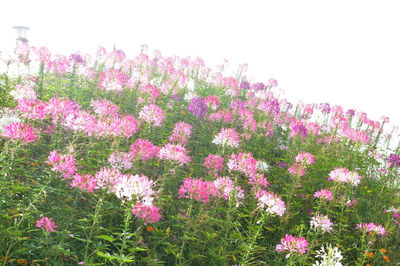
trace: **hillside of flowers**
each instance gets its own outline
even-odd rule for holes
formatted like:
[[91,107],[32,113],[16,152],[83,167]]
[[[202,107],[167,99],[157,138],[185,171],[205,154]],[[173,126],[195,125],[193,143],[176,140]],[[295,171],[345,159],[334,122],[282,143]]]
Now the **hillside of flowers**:
[[211,69],[199,58],[165,57],[158,51],[129,58],[120,50],[108,51],[101,47],[92,55],[80,53],[65,55],[52,54],[46,47],[33,47],[26,44],[17,46],[13,55],[0,54],[2,71],[0,77],[0,265],[338,265],[400,265],[400,208],[399,185],[400,149],[397,142],[397,128],[390,125],[388,116],[376,121],[369,119],[366,113],[324,103],[313,104],[291,103],[280,96],[277,80],[271,78],[266,84],[248,80],[246,76],[246,65],[240,65],[235,75],[227,73],[224,65]]

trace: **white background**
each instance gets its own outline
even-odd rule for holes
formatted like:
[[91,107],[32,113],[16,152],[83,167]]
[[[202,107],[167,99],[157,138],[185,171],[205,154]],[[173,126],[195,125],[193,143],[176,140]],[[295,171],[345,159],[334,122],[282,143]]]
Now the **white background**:
[[306,103],[328,102],[366,112],[371,119],[378,119],[384,115],[390,117],[393,124],[400,125],[399,97],[400,81],[400,1],[337,0],[333,1],[316,0],[272,1],[165,1],[144,0],[140,1],[71,1],[0,0],[0,51],[6,52],[13,49],[16,35],[11,26],[23,25],[31,28],[27,36],[32,46],[46,46],[54,53],[68,54],[76,50],[93,54],[100,44],[110,50],[114,47],[124,50],[129,57],[139,54],[141,44],[147,44],[151,50],[159,49],[163,55],[199,56],[211,67],[227,58],[233,66],[244,63],[249,64],[248,77],[264,83],[270,78],[276,78],[290,101],[301,99]]

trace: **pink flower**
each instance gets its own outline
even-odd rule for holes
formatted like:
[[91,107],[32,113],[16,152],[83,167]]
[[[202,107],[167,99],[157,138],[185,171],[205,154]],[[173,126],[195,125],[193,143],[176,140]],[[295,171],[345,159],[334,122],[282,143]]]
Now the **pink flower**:
[[94,108],[94,112],[101,118],[108,118],[112,119],[118,117],[118,108],[115,104],[111,102],[106,99],[103,99],[99,100],[95,100],[97,101],[92,100],[91,102],[91,106]]
[[164,118],[164,112],[160,107],[155,104],[150,104],[152,105],[147,105],[142,108],[139,114],[139,118],[144,120],[145,121],[150,124],[158,127],[162,125],[161,124]]
[[251,184],[255,186],[263,188],[267,188],[269,184],[269,182],[264,178],[264,174],[256,173],[255,176],[249,178],[249,184]]
[[360,185],[360,180],[362,177],[358,175],[359,174],[355,171],[350,171],[346,168],[336,168],[330,172],[329,175],[328,181],[334,181],[344,183],[350,183],[354,186],[357,186],[359,183]]
[[288,168],[289,173],[293,175],[297,175],[304,176],[305,174],[305,166],[301,164],[297,163],[296,163],[292,165],[291,165],[289,169]]
[[132,157],[135,157],[140,159],[144,161],[151,159],[157,156],[159,152],[160,148],[154,145],[149,141],[145,139],[137,139],[130,147],[130,153]]
[[216,189],[213,183],[205,181],[204,181],[200,178],[201,179],[195,178],[186,178],[181,186],[179,190],[179,197],[177,198],[189,198],[204,202],[204,203],[208,203],[210,200],[210,196],[211,194],[216,192]]
[[171,142],[177,142],[183,145],[185,145],[187,141],[188,138],[190,138],[192,126],[189,125],[189,124],[182,122],[178,122],[175,126],[173,133],[169,140]]
[[[217,192],[215,196],[219,198],[223,198],[227,200],[231,197],[232,193],[234,190],[234,184],[232,180],[230,178],[226,177],[218,177],[213,183],[218,192]],[[240,186],[236,186],[235,191],[235,195],[236,199],[244,199],[244,192],[241,188]]]
[[75,159],[70,155],[68,156],[64,154],[60,155],[58,155],[56,150],[55,150],[51,152],[47,162],[53,166],[51,170],[63,174],[63,177],[67,179],[71,177],[76,171],[77,170],[75,166]]
[[153,182],[146,176],[142,175],[138,175],[132,176],[129,174],[120,177],[117,183],[114,185],[113,190],[118,198],[122,200],[130,200],[135,199],[136,201],[140,201],[144,204],[148,206],[152,205],[153,200],[154,200],[153,196],[155,193],[152,188]]
[[54,224],[56,223],[50,220],[53,218],[43,217],[41,219],[37,221],[36,226],[36,227],[45,229],[48,232],[55,232],[54,228],[57,228],[58,226]]
[[132,208],[132,212],[133,214],[141,219],[143,219],[145,223],[157,223],[160,219],[159,209],[157,207],[153,205],[147,206],[139,202],[140,203],[136,203]]
[[168,160],[175,161],[179,162],[181,165],[184,164],[189,163],[191,160],[190,155],[189,157],[186,153],[186,149],[178,144],[172,144],[168,143],[160,150],[159,154],[159,158],[162,159]]
[[365,223],[363,224],[357,224],[357,228],[365,232],[370,232],[375,233],[382,236],[383,235],[387,234],[387,233],[385,229],[382,225],[371,223]]
[[288,252],[286,258],[289,258],[290,255],[294,253],[302,253],[304,254],[310,248],[306,248],[309,244],[307,240],[303,237],[298,237],[286,234],[284,238],[281,239],[281,244],[276,245],[276,250],[278,253],[283,252]]
[[101,168],[99,172],[96,173],[95,177],[97,186],[102,189],[105,189],[109,191],[107,192],[113,192],[114,190],[114,186],[118,183],[119,183],[123,176],[119,170],[115,169]]
[[331,200],[333,199],[332,194],[329,190],[325,189],[321,189],[321,190],[315,192],[314,195],[315,198],[319,198],[325,200]]
[[132,166],[132,161],[131,163],[132,157],[132,156],[130,153],[118,152],[119,151],[112,153],[109,158],[108,161],[112,168],[115,168],[121,170],[130,169]]
[[216,110],[218,108],[219,102],[218,97],[216,96],[208,96],[206,97],[205,98],[205,102],[208,106],[210,108],[213,110]]
[[316,216],[312,217],[312,219],[310,222],[311,230],[312,228],[315,232],[318,228],[319,229],[324,233],[326,232],[330,232],[334,229],[332,227],[333,223],[332,223],[327,215],[323,215],[317,214]]
[[257,172],[257,162],[253,157],[252,153],[244,153],[240,152],[238,156],[234,153],[232,153],[231,158],[228,162],[227,164],[229,171],[236,171],[240,172],[244,174],[248,177],[255,177],[255,176]]
[[210,171],[221,171],[223,167],[223,159],[221,156],[209,154],[208,157],[206,157],[203,165]]
[[36,137],[31,126],[28,124],[21,123],[17,122],[13,122],[4,127],[4,132],[1,134],[5,137],[10,138],[16,140],[20,140],[26,143],[32,142],[36,140]]
[[73,177],[72,184],[71,182],[71,187],[75,187],[79,188],[83,191],[85,191],[93,193],[96,188],[96,179],[89,174],[87,175],[82,175],[78,173],[76,173]]
[[306,164],[306,165],[310,165],[314,163],[314,157],[311,153],[305,152],[301,152],[303,153],[298,154],[295,159],[297,163]]
[[281,216],[285,213],[286,209],[285,203],[282,201],[280,197],[271,192],[267,192],[264,190],[262,190],[255,194],[257,195],[256,196],[258,201],[258,206],[263,209],[271,215],[276,215]]
[[236,131],[235,129],[229,128],[222,128],[221,132],[217,134],[212,142],[214,144],[224,146],[237,147],[235,148],[239,147],[239,135]]

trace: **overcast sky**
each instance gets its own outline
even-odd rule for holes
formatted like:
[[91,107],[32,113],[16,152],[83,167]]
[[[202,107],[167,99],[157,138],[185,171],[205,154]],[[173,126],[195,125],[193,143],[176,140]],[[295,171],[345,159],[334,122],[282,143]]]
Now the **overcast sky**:
[[370,118],[377,119],[384,115],[389,116],[394,124],[400,125],[399,97],[400,83],[400,1],[337,0],[333,1],[314,0],[272,1],[205,1],[156,1],[152,0],[132,1],[115,0],[111,1],[66,1],[2,0],[0,7],[0,51],[9,51],[15,43],[16,33],[11,28],[17,24],[30,27],[27,36],[32,46],[46,46],[54,53],[69,53],[75,51],[94,53],[100,44],[110,50],[115,46],[125,51],[130,56],[138,55],[141,44],[147,44],[150,50],[158,49],[165,55],[202,57],[209,66],[227,59],[234,65],[245,63],[249,65],[248,76],[258,81],[266,81],[270,78],[276,78],[289,100],[294,101],[300,99],[307,103],[316,102],[328,102],[367,112]]

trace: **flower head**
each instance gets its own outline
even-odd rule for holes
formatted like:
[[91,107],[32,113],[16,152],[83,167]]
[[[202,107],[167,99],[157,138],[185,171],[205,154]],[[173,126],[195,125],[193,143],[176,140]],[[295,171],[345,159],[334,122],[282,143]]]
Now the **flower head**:
[[276,245],[276,250],[278,253],[283,252],[288,252],[287,256],[285,257],[288,258],[292,254],[300,253],[304,254],[310,248],[306,248],[309,244],[307,240],[303,237],[298,237],[286,234],[284,238],[281,239],[281,244]]
[[43,217],[41,219],[37,221],[36,226],[36,227],[45,229],[48,232],[55,232],[55,229],[53,229],[58,227],[51,219],[53,218]]

